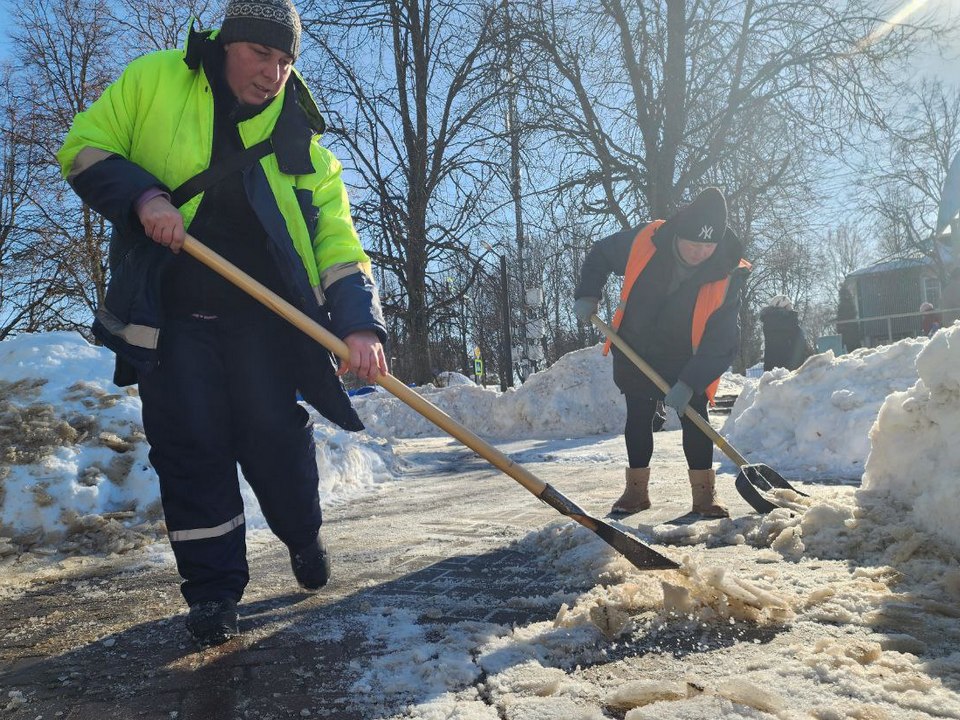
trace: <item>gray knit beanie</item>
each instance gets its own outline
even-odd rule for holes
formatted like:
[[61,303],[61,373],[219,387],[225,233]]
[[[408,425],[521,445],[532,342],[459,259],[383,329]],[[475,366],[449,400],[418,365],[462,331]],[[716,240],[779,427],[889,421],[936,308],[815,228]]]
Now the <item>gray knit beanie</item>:
[[296,59],[299,53],[301,25],[298,13],[290,0],[231,0],[227,6],[219,37],[224,44],[237,41],[256,43],[280,50],[287,53]]

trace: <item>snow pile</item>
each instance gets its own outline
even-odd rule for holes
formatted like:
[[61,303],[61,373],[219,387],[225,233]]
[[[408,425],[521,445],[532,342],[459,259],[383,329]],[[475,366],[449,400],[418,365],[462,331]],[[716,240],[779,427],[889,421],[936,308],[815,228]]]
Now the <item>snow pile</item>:
[[[586,530],[572,523],[556,523],[524,538],[520,545],[595,586],[563,604],[555,619],[498,633],[479,649],[478,661],[488,676],[486,687],[499,706],[507,707],[532,690],[543,696],[542,707],[564,708],[564,717],[593,717],[598,702],[629,720],[768,717],[799,718],[802,707],[821,720],[855,717],[960,717],[960,701],[952,685],[960,676],[960,652],[939,657],[922,637],[954,636],[960,596],[960,571],[950,553],[938,553],[934,543],[910,541],[911,528],[903,523],[892,533],[901,540],[889,554],[879,547],[891,539],[882,532],[876,543],[857,536],[874,534],[882,523],[867,519],[873,509],[853,507],[854,490],[839,487],[826,503],[810,502],[806,516],[781,509],[756,522],[769,539],[791,528],[805,528],[815,544],[831,537],[842,551],[854,550],[842,561],[820,561],[798,554],[797,563],[780,563],[738,572],[705,561],[710,552],[683,558],[681,570],[639,573]],[[800,623],[805,627],[836,626],[868,630],[855,639],[831,632],[811,642],[772,649],[775,654],[702,677],[691,674],[625,683],[604,682],[601,698],[577,669],[594,661],[606,662],[606,651],[640,640],[645,652],[681,652],[693,638],[729,634],[744,641],[762,628]],[[709,524],[717,531],[728,520]]]
[[[365,426],[367,432],[387,439],[432,436],[444,434],[438,427],[390,393],[375,392],[353,398],[353,403]],[[493,412],[498,393],[475,385],[460,385],[439,389],[432,384],[412,389],[456,420],[482,435],[490,435],[483,429],[494,424],[490,416]]]
[[148,448],[139,422],[140,404],[134,394],[111,385],[112,357],[106,350],[89,345],[76,333],[52,333],[45,335],[22,335],[0,343],[0,472],[0,534],[26,546],[51,540],[61,543],[66,551],[93,545],[110,551],[123,551],[142,544],[142,538],[152,534],[161,515],[156,478],[147,460]]
[[716,395],[718,398],[732,395],[739,396],[747,386],[752,387],[756,385],[757,381],[756,379],[730,372],[726,372],[721,376]]
[[[546,370],[531,375],[521,387],[502,393],[493,388],[484,388],[469,382],[450,382],[447,387],[439,388],[429,385],[414,389],[453,418],[481,436],[489,438],[580,437],[622,431],[626,417],[625,403],[612,378],[611,359],[601,355],[602,344],[566,354]],[[354,398],[354,403],[368,431],[386,438],[402,438],[436,436],[444,432],[395,397],[384,393],[372,393]],[[737,395],[750,380],[726,372],[721,379],[718,395]],[[681,426],[675,412],[668,410],[664,430],[675,430]]]
[[554,622],[555,627],[573,627],[586,624],[594,624],[606,637],[616,637],[628,630],[628,619],[637,613],[655,611],[665,617],[684,616],[706,622],[738,620],[759,624],[788,622],[792,617],[792,609],[798,601],[777,591],[761,577],[741,578],[723,568],[701,565],[688,556],[684,558],[679,571],[637,573],[635,568],[594,533],[574,522],[556,521],[542,529],[529,534],[517,544],[523,554],[532,554],[551,564],[567,578],[573,578],[586,585],[596,585],[593,590],[578,598],[572,607],[564,604]]
[[[140,420],[140,401],[135,388],[118,388],[112,384],[113,355],[105,349],[90,345],[78,333],[25,334],[0,342],[0,555],[16,552],[15,546],[56,545],[61,551],[94,550],[120,553],[153,540],[162,530],[158,480],[148,460],[148,448]],[[341,432],[319,421],[314,425],[323,503],[342,501],[368,491],[377,483],[394,478],[392,447],[363,435]],[[242,482],[249,527],[267,527],[251,490]]]
[[827,478],[858,478],[863,474],[864,461],[870,449],[869,432],[885,399],[890,393],[910,388],[917,380],[915,360],[928,341],[924,339],[906,339],[892,345],[871,349],[861,349],[838,358],[830,351],[811,357],[794,373],[781,368],[764,373],[756,384],[746,383],[720,433],[749,461],[770,464],[785,477],[796,479]]
[[[856,557],[898,566],[915,556],[960,549],[960,521],[956,501],[956,482],[960,460],[960,332],[960,324],[938,332],[931,341],[908,339],[874,350],[862,350],[835,360],[830,352],[814,356],[793,374],[780,370],[765,373],[756,387],[746,387],[723,431],[748,458],[757,447],[768,448],[768,454],[753,452],[787,477],[794,477],[803,451],[810,470],[830,467],[841,476],[859,465],[848,448],[854,448],[866,458],[862,489],[854,494],[817,487],[810,499],[780,495],[796,513],[777,511],[766,516],[754,533],[740,525],[742,534],[755,542],[760,535],[786,557]],[[815,398],[830,398],[827,408],[817,407]],[[677,540],[660,532],[663,541]]]
[[[423,396],[456,420],[481,436],[497,438],[538,437],[563,437],[592,435],[623,430],[626,414],[624,402],[612,379],[611,361],[600,354],[600,345],[568,353],[547,370],[534,374],[519,388],[502,393],[472,385],[455,385],[441,389],[428,386],[417,389]],[[369,431],[385,437],[416,437],[442,434],[441,430],[393,396],[376,393],[355,398],[356,407]]]
[[462,374],[454,371],[445,371],[438,374],[436,379],[438,387],[445,387],[460,386],[464,385],[469,386],[475,385],[474,381]]
[[[786,595],[762,572],[743,578],[727,569],[709,566],[686,556],[679,571],[639,572],[590,532],[577,525],[560,521],[526,536],[517,544],[522,552],[535,554],[592,588],[562,604],[554,619],[498,632],[478,649],[477,661],[487,675],[486,690],[500,707],[513,710],[523,703],[524,717],[606,718],[596,702],[630,717],[663,717],[668,704],[686,713],[702,705],[694,699],[704,693],[710,698],[705,707],[742,707],[775,713],[788,705],[781,697],[734,676],[708,685],[702,681],[636,681],[622,685],[606,682],[598,698],[597,687],[581,679],[579,667],[596,662],[608,662],[607,652],[622,643],[642,642],[647,651],[672,652],[688,646],[692,638],[723,632],[743,636],[758,626],[776,626],[791,622],[802,602],[798,596]],[[713,717],[709,712],[676,717]],[[634,710],[648,706],[649,716]],[[532,693],[544,699],[529,698]]]
[[960,550],[960,514],[957,503],[957,480],[960,471],[960,325],[936,333],[915,361],[920,380],[907,390],[891,394],[884,403],[871,433],[872,451],[867,459],[861,494],[863,502],[888,500],[900,506],[915,526]]

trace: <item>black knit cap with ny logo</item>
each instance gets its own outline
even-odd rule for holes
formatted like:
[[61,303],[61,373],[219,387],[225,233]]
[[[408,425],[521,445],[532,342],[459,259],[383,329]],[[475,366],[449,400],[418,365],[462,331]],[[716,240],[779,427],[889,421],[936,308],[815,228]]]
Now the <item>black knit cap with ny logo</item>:
[[721,191],[715,187],[708,187],[703,190],[691,203],[680,209],[674,220],[672,230],[676,236],[693,242],[716,243],[720,242],[726,230],[727,209],[725,199]]
[[220,33],[220,37],[223,43],[240,41],[260,44],[286,52],[296,60],[299,54],[301,27],[299,15],[290,0],[233,0],[227,5]]

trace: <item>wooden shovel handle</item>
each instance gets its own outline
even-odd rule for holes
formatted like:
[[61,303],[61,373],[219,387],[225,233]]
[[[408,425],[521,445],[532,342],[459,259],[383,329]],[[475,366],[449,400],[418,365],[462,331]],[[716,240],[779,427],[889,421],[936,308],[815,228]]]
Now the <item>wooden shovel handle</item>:
[[[666,394],[670,389],[669,384],[619,336],[613,328],[608,325],[594,314],[590,319],[593,324],[606,335],[617,348],[622,352],[662,391]],[[710,425],[708,421],[697,413],[688,405],[683,413],[702,431],[736,464],[742,466],[747,464],[747,460],[739,453]]]
[[[187,234],[183,247],[185,251],[218,273],[281,316],[343,360],[348,362],[350,354],[346,344],[314,320],[193,237]],[[380,374],[375,382],[508,475],[537,497],[547,488],[547,484],[455,420],[391,375]]]

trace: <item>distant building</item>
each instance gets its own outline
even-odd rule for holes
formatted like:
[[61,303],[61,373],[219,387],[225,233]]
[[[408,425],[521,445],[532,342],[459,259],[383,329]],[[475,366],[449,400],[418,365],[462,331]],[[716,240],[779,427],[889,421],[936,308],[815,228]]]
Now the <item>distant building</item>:
[[881,261],[852,272],[845,277],[843,290],[847,295],[845,303],[842,297],[837,319],[837,329],[848,351],[858,347],[872,347],[922,335],[922,319],[919,309],[922,303],[930,303],[942,316],[944,327],[960,317],[960,266],[957,261],[960,255],[953,239],[956,235],[949,228],[936,239],[938,264],[931,256],[919,256]]
[[847,350],[889,343],[908,337],[922,335],[923,321],[919,306],[929,302],[939,315],[943,326],[948,326],[960,317],[960,151],[954,157],[948,170],[942,191],[935,232],[929,239],[928,252],[909,257],[885,260],[852,272],[845,277],[838,309],[836,327]]

